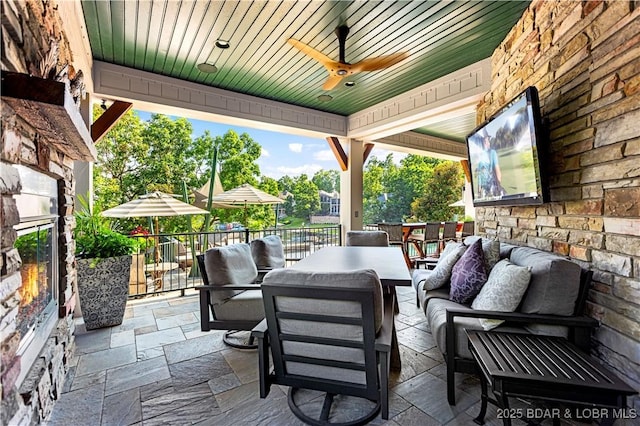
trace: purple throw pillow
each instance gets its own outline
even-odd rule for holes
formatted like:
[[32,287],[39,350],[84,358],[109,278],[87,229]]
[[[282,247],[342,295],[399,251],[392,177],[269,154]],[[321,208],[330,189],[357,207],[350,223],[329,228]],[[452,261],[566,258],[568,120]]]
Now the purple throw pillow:
[[449,297],[452,301],[463,304],[470,304],[482,287],[486,282],[488,278],[484,260],[484,254],[482,248],[482,242],[477,239],[465,252],[455,265],[452,271],[450,291]]

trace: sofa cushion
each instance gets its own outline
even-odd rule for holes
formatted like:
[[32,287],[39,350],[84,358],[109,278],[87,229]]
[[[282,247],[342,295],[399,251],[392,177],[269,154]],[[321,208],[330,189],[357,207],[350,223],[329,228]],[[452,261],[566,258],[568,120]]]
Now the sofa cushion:
[[[434,298],[429,301],[426,310],[427,321],[430,327],[432,335],[442,355],[446,353],[446,312],[447,308],[454,308],[458,309],[464,307],[452,301],[444,299]],[[475,318],[457,317],[454,321],[456,332],[456,354],[466,358],[471,359],[471,355],[468,349],[468,339],[463,329],[476,330],[483,330],[479,320]]]
[[487,273],[484,260],[484,254],[482,248],[482,240],[477,240],[464,253],[453,267],[450,285],[450,300],[463,304],[469,304],[479,292],[487,280]]
[[[449,300],[434,298],[429,301],[427,308],[426,314],[432,335],[441,353],[446,355],[446,313],[447,309],[470,309]],[[464,329],[471,331],[474,330],[482,331],[483,327],[479,319],[468,317],[454,317],[454,327],[456,331],[455,338],[455,355],[467,359],[473,359],[468,348],[468,339]],[[511,326],[501,325],[495,331],[528,334],[524,328]]]
[[531,268],[531,280],[522,302],[520,312],[527,313],[552,314],[556,315],[569,316],[573,314],[579,290],[581,270],[580,266],[560,256],[529,247],[517,247],[512,250],[510,260],[514,264]]
[[[490,273],[487,281],[471,304],[472,309],[505,312],[513,312],[518,306],[529,284],[531,276],[530,268],[514,265],[509,260],[505,259],[498,263]],[[480,319],[480,322],[485,330],[490,330],[505,322],[501,320],[485,319]]]

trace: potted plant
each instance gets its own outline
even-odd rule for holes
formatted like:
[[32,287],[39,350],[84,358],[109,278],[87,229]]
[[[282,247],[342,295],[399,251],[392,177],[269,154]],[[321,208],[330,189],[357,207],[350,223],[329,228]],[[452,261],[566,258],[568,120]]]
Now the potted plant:
[[77,282],[80,305],[85,324],[87,330],[112,326],[121,324],[123,319],[128,296],[131,261],[131,255],[136,251],[137,245],[134,240],[111,229],[106,219],[100,216],[97,211],[90,213],[85,202],[81,202],[82,208],[75,213],[76,222],[75,237],[78,281]]

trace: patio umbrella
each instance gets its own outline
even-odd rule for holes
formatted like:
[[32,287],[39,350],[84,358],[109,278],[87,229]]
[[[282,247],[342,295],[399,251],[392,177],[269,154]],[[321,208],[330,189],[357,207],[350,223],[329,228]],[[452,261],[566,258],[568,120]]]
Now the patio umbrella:
[[[207,211],[183,202],[173,197],[172,195],[160,192],[155,192],[143,195],[136,199],[104,211],[101,214],[106,217],[125,218],[140,217],[153,217],[155,220],[155,233],[159,233],[158,222],[158,217],[164,217],[197,214],[207,214]],[[157,249],[158,241],[156,236],[156,261],[159,254]]]
[[207,211],[176,199],[172,195],[160,192],[154,192],[152,193],[143,195],[136,199],[104,211],[102,215],[108,217],[122,218],[145,217],[176,216],[194,214],[206,214]]
[[[207,181],[200,189],[194,190],[192,194],[194,195],[195,199],[193,205],[202,209],[206,209],[208,199],[210,190],[210,181]],[[213,192],[213,196],[218,195],[224,192],[222,185],[218,176],[216,173],[215,178]],[[236,206],[229,204],[217,203],[215,202],[211,204],[211,208],[239,208],[243,206]]]
[[245,184],[212,197],[212,202],[225,204],[233,206],[244,206],[245,212],[245,226],[247,219],[247,205],[270,205],[283,203],[283,200],[275,196],[260,190],[248,184]]

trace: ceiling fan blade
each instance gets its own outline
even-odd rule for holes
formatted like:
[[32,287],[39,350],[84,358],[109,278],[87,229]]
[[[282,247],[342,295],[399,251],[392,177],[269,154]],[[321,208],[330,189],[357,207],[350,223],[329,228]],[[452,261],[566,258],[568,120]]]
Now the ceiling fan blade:
[[335,75],[330,75],[328,79],[325,82],[322,87],[322,89],[326,91],[331,90],[337,85],[338,85],[343,78],[343,76]]
[[387,68],[392,66],[398,63],[407,58],[409,54],[405,52],[399,52],[399,53],[383,56],[373,58],[365,59],[357,63],[352,65],[352,70],[355,72],[369,71],[373,71]]
[[327,67],[327,63],[335,62],[327,56],[313,48],[297,40],[293,39],[287,39],[288,43],[292,45],[305,54],[309,56],[318,61]]

